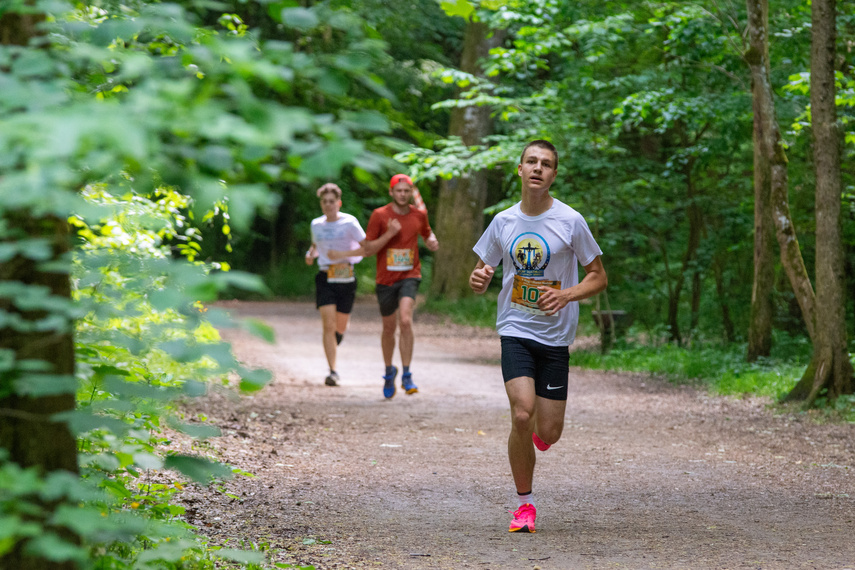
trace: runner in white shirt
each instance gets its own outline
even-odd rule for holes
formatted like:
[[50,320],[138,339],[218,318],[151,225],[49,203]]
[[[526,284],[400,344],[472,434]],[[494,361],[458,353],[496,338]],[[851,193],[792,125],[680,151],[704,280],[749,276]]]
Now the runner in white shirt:
[[[480,259],[470,277],[470,286],[477,294],[485,292],[499,263],[503,264],[503,282],[498,300],[497,329],[501,337],[503,378],[511,409],[512,425],[508,446],[509,460],[520,504],[509,527],[510,532],[535,532],[536,511],[532,494],[536,447],[544,451],[559,440],[563,429],[569,376],[569,345],[573,342],[579,315],[578,301],[596,295],[607,287],[607,275],[600,259],[601,251],[582,216],[571,207],[550,196],[549,190],[556,177],[558,155],[554,146],[546,140],[535,140],[524,148],[518,170],[522,185],[522,201],[496,216],[473,249]],[[578,280],[578,264],[586,269],[582,282]]]
[[[324,215],[311,221],[312,244],[305,256],[306,263],[311,266],[317,257],[319,269],[315,279],[316,289],[316,305],[320,312],[323,324],[323,344],[330,371],[324,381],[327,386],[338,386],[339,377],[336,368],[337,345],[341,342],[348,325],[357,289],[354,267],[363,257],[351,257],[335,261],[331,260],[328,255],[329,250],[352,250],[360,246],[365,238],[365,233],[356,218],[349,214],[340,212],[342,190],[335,184],[329,183],[320,187],[317,192]],[[389,240],[401,227],[390,226],[381,239]]]

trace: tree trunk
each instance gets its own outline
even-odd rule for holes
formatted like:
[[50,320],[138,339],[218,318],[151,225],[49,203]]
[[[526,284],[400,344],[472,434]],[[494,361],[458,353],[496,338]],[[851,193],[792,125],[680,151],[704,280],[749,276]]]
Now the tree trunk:
[[[752,38],[750,54],[756,60],[748,60],[752,70],[752,87],[754,119],[753,125],[754,187],[754,271],[746,361],[751,362],[771,354],[773,310],[772,296],[775,275],[774,262],[774,223],[771,216],[770,170],[764,147],[765,135],[764,131],[765,123],[759,119],[764,115],[761,107],[763,83],[769,76],[768,42],[764,35],[768,24],[767,6],[764,1],[752,12],[749,0],[749,14],[755,19],[749,22],[750,29],[762,29],[763,38]],[[763,68],[754,72],[754,66]]]
[[727,289],[724,282],[724,263],[722,260],[722,254],[718,253],[714,256],[713,265],[717,295],[722,317],[722,323],[725,342],[729,344],[735,341],[735,329],[730,312]]
[[[703,213],[697,203],[697,198],[693,175],[695,160],[693,157],[686,163],[685,174],[687,182],[687,197],[689,203],[687,207],[687,218],[689,222],[689,232],[687,248],[683,266],[683,274],[691,273],[690,322],[690,334],[694,333],[698,327],[701,295],[701,276],[697,262],[698,258],[698,251],[704,232],[704,222]],[[689,145],[688,140],[683,145]]]
[[[681,345],[683,340],[679,325],[679,304],[683,287],[687,280],[691,278],[691,302],[690,333],[697,325],[697,316],[700,300],[700,281],[697,268],[693,266],[697,260],[697,253],[703,231],[703,216],[696,202],[696,197],[692,174],[694,159],[688,161],[684,173],[686,180],[686,186],[688,204],[686,214],[689,223],[686,249],[683,256],[681,269],[674,288],[669,291],[669,310],[668,319],[671,335],[671,341]],[[684,146],[688,146],[688,141],[684,141]]]
[[[73,392],[33,397],[19,392],[28,379],[48,380],[51,376],[74,378],[73,324],[67,315],[17,303],[23,295],[14,293],[16,287],[25,286],[31,291],[45,290],[54,298],[70,302],[71,288],[69,274],[56,266],[68,267],[69,238],[67,222],[63,219],[31,217],[28,212],[5,211],[0,218],[0,242],[24,242],[28,240],[45,240],[53,246],[50,260],[31,259],[20,254],[0,265],[0,284],[9,285],[10,294],[0,297],[0,313],[8,317],[0,331],[0,351],[11,356],[15,364],[0,375],[0,447],[8,451],[10,460],[24,468],[36,467],[42,474],[62,470],[78,473],[76,440],[66,423],[53,420],[54,414],[75,410],[75,396]],[[25,45],[36,33],[36,25],[44,16],[7,13],[0,18],[0,38],[3,44]],[[77,566],[71,562],[62,563],[25,555],[23,543],[18,543],[0,557],[0,567],[21,570],[70,570]],[[50,512],[56,505],[31,496],[30,500]],[[64,529],[51,528],[68,539],[73,540]],[[34,362],[39,363],[45,369],[33,369]]]
[[802,379],[787,396],[787,400],[805,400],[810,406],[825,389],[830,400],[855,391],[852,368],[847,347],[845,315],[846,302],[844,294],[844,263],[841,233],[841,202],[840,151],[841,141],[835,105],[836,92],[834,62],[836,51],[836,0],[812,0],[811,113],[816,177],[816,326],[812,361]]
[[[469,275],[477,259],[471,249],[482,233],[487,192],[487,171],[466,172],[460,177],[441,181],[435,227],[441,247],[434,255],[431,296],[455,299],[471,294],[468,284]],[[459,136],[465,145],[477,145],[493,130],[489,107],[472,106],[454,109],[451,115],[449,131],[450,136]],[[482,22],[469,21],[466,27],[461,64],[461,69],[474,75],[482,75],[478,61],[487,56],[490,49],[499,45],[503,37],[499,31],[490,36],[488,27]]]
[[768,8],[766,0],[747,0],[749,19],[749,32],[750,48],[744,56],[751,70],[754,105],[754,125],[758,133],[764,169],[768,164],[770,178],[771,206],[781,260],[800,306],[811,339],[815,340],[815,300],[813,291],[801,253],[795,229],[789,212],[787,160],[776,118],[769,73],[768,54]]
[[[13,356],[16,368],[10,373],[4,372],[0,388],[0,447],[8,451],[10,460],[24,468],[35,467],[43,474],[60,470],[78,473],[76,440],[66,423],[53,420],[54,414],[75,410],[75,393],[67,393],[45,396],[29,396],[16,393],[19,388],[18,382],[24,383],[41,375],[74,376],[74,350],[72,332],[72,323],[69,319],[60,327],[42,331],[40,326],[65,315],[17,306],[14,294],[0,298],[0,310],[19,322],[0,329],[0,351],[9,351]],[[42,269],[43,262],[18,256],[0,265],[0,284],[22,284],[31,289],[44,288],[54,297],[70,300],[71,288],[68,273]],[[67,263],[68,243],[68,225],[63,219],[35,219],[6,212],[2,218],[10,229],[19,231],[18,239],[49,239],[53,246],[52,264]],[[25,543],[17,543],[13,549],[0,557],[0,568],[14,568],[18,570],[69,570],[77,567],[72,563],[61,563],[25,555],[23,551]],[[34,496],[29,499],[49,512],[57,505]],[[44,371],[32,372],[24,371],[36,361],[47,367]],[[74,540],[64,529],[52,528],[68,540]]]

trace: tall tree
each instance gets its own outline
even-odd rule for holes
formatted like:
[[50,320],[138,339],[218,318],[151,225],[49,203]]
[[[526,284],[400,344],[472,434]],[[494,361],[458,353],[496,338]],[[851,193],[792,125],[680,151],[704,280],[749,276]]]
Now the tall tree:
[[754,123],[760,147],[759,164],[754,176],[762,175],[768,168],[769,176],[769,198],[771,206],[771,216],[774,221],[781,261],[795,294],[811,339],[815,339],[815,298],[802,255],[789,207],[788,188],[788,162],[776,116],[768,59],[769,48],[768,23],[768,0],[747,0],[749,48],[744,57],[751,71],[754,108]]
[[[483,211],[486,204],[488,171],[483,169],[475,171],[464,170],[459,176],[442,180],[440,189],[436,222],[436,232],[443,246],[435,253],[431,289],[431,295],[454,299],[469,294],[468,277],[475,260],[471,247],[478,239],[483,229]],[[470,19],[466,25],[460,70],[476,77],[484,77],[480,63],[488,55],[490,50],[500,44],[504,35],[503,31],[492,33],[485,22]],[[448,136],[460,138],[465,147],[480,145],[485,137],[492,132],[491,107],[474,104],[456,107],[452,110]]]
[[[772,293],[774,288],[775,272],[774,241],[774,222],[771,215],[771,194],[770,169],[764,144],[766,140],[764,129],[768,127],[768,123],[758,119],[766,113],[763,105],[766,100],[764,95],[770,75],[769,48],[768,42],[758,37],[753,39],[751,49],[758,52],[751,55],[757,59],[752,65],[752,83],[754,119],[753,123],[754,187],[754,271],[751,301],[751,307],[746,360],[752,362],[771,354],[773,310]],[[768,16],[767,7],[764,2],[752,15],[759,21],[751,22],[752,29],[761,29],[765,31],[768,27]]]
[[787,396],[788,400],[804,400],[811,405],[825,388],[830,399],[855,391],[852,367],[847,347],[845,315],[844,264],[841,231],[841,134],[837,119],[835,66],[836,52],[836,0],[812,0],[812,35],[810,83],[811,118],[814,147],[813,151],[816,174],[816,322],[812,360],[801,380]]
[[[68,272],[63,269],[69,252],[69,234],[67,221],[54,216],[43,216],[26,209],[3,211],[0,221],[8,228],[0,243],[16,253],[0,262],[0,313],[4,317],[0,326],[0,353],[10,353],[11,366],[4,369],[0,383],[0,448],[7,450],[12,461],[25,468],[36,467],[43,476],[55,471],[78,472],[76,440],[67,423],[55,420],[55,415],[75,409],[73,323],[67,313],[50,313],[49,306],[71,306],[71,286]],[[26,46],[38,33],[37,24],[44,19],[42,15],[9,13],[0,17],[0,38],[2,45]],[[28,551],[26,542],[21,542],[0,557],[0,567],[21,570],[75,569],[74,562],[57,562]],[[34,396],[21,389],[22,385],[52,383],[66,387],[51,394]],[[49,513],[57,504],[32,497],[33,502]],[[27,296],[20,295],[25,287],[38,292]],[[68,530],[54,528],[57,532],[68,537]],[[43,301],[34,303],[34,295]]]

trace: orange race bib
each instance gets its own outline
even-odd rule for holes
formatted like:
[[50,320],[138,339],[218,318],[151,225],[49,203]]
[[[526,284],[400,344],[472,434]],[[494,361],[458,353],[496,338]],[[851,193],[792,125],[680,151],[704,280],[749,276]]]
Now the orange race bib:
[[547,314],[536,305],[541,292],[537,287],[548,287],[561,290],[561,281],[534,279],[520,276],[515,274],[513,278],[513,286],[511,296],[512,308],[537,315],[543,315]]
[[355,281],[353,266],[349,263],[339,263],[337,264],[333,264],[328,267],[327,274],[327,283],[347,283]]
[[415,253],[413,249],[406,249],[388,248],[386,255],[386,267],[388,271],[408,271],[413,269],[414,265]]

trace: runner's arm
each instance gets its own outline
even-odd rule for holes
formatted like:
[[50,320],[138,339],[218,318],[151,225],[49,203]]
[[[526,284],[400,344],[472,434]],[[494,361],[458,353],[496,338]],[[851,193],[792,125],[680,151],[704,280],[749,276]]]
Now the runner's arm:
[[484,261],[479,259],[479,260],[470,276],[469,281],[470,288],[477,294],[482,294],[485,292],[491,281],[494,273],[494,268],[484,263]]
[[428,249],[433,252],[437,251],[439,248],[439,243],[437,238],[435,234],[431,230],[429,237],[425,239],[425,244]]
[[579,301],[593,296],[606,289],[608,282],[607,275],[599,255],[593,261],[584,267],[586,273],[584,278],[576,285],[567,289],[557,290],[547,287],[538,287],[541,292],[537,302],[540,309],[545,311],[547,315],[553,315],[563,308],[570,302]]
[[316,244],[312,243],[310,247],[307,251],[305,255],[305,261],[307,265],[313,265],[314,261],[319,255]]
[[390,239],[400,231],[401,226],[399,220],[393,219],[389,223],[387,229],[380,237],[375,240],[361,240],[360,247],[353,250],[346,251],[336,250],[330,250],[327,255],[332,260],[337,260],[349,257],[369,257],[375,254],[387,244]]

